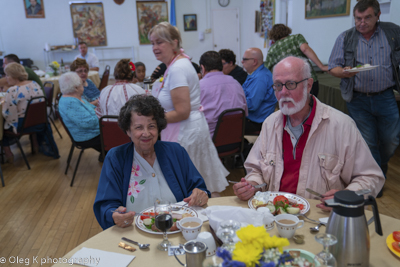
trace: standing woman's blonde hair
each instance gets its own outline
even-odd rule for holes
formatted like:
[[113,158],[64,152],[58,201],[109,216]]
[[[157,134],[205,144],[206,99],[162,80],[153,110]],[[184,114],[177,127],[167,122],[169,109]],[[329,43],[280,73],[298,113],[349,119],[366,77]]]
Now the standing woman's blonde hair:
[[176,41],[177,39],[177,46],[174,50],[175,52],[179,52],[181,47],[182,40],[181,39],[180,33],[177,27],[172,26],[170,23],[166,22],[161,22],[155,26],[150,30],[148,34],[148,38],[150,39],[151,35],[155,35],[155,37],[159,38],[171,44],[173,44],[175,39]]

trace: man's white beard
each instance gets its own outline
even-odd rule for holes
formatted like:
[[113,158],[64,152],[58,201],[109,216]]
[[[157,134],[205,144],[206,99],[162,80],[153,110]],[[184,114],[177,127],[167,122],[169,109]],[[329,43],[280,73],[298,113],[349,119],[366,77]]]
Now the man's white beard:
[[[295,114],[304,108],[305,105],[307,100],[308,95],[307,91],[307,87],[305,84],[305,87],[303,91],[303,97],[299,102],[295,102],[291,97],[284,97],[279,100],[279,107],[282,113],[289,116]],[[284,101],[288,101],[292,103],[295,106],[293,107],[288,108],[288,103],[284,104],[283,103]]]

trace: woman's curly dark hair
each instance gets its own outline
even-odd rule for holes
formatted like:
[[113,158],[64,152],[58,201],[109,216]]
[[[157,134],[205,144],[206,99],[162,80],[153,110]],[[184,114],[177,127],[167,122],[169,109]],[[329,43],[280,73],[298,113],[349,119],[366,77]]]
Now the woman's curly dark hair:
[[85,59],[77,58],[77,59],[73,61],[73,62],[70,66],[70,70],[73,71],[77,71],[75,70],[81,67],[83,67],[88,70],[89,70],[89,66]]
[[134,75],[132,70],[131,69],[129,64],[130,60],[131,59],[121,59],[116,65],[114,71],[114,76],[116,80],[123,80],[130,81],[133,79]]
[[159,133],[166,128],[167,122],[165,118],[165,112],[159,101],[155,97],[146,95],[135,95],[131,97],[121,109],[119,114],[118,123],[120,128],[126,133],[130,128],[131,122],[132,112],[136,112],[138,115],[147,116],[153,116],[153,118],[156,122]]
[[268,33],[269,40],[270,39],[274,41],[277,41],[285,37],[289,36],[292,32],[291,28],[290,28],[283,24],[275,24],[272,28]]

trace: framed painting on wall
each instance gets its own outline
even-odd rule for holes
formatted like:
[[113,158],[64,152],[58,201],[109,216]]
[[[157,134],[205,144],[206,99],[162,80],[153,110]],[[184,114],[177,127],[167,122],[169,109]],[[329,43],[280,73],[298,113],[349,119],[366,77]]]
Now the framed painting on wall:
[[100,2],[76,2],[70,2],[70,6],[74,38],[81,42],[81,41],[86,42],[90,46],[107,46],[107,41],[103,4]]
[[167,2],[155,1],[141,1],[136,3],[137,14],[138,24],[138,28],[139,40],[140,44],[150,44],[150,40],[148,38],[148,34],[151,28],[161,22],[168,21],[168,9]]
[[43,0],[23,0],[24,2],[26,18],[45,18],[45,16]]
[[344,16],[348,16],[350,13],[350,0],[334,0],[336,1],[328,0],[305,0],[305,18],[310,19],[327,17]]
[[184,19],[184,31],[197,31],[197,15],[195,14],[186,14],[188,15],[183,15]]

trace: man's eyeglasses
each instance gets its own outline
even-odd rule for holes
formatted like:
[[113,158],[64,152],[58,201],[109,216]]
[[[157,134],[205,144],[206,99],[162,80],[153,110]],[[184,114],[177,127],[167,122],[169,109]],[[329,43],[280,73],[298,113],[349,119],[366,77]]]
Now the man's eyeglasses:
[[256,59],[254,58],[242,58],[242,61],[248,61],[246,60]]
[[366,23],[370,23],[372,21],[373,17],[374,16],[368,15],[370,16],[366,16],[365,18],[358,17],[355,17],[355,21],[357,24],[361,24],[362,22]]
[[284,85],[288,90],[292,90],[296,89],[298,84],[307,80],[311,78],[307,78],[297,82],[293,81],[289,81],[283,84],[281,83],[274,83],[272,86],[274,91],[281,91],[283,88]]

